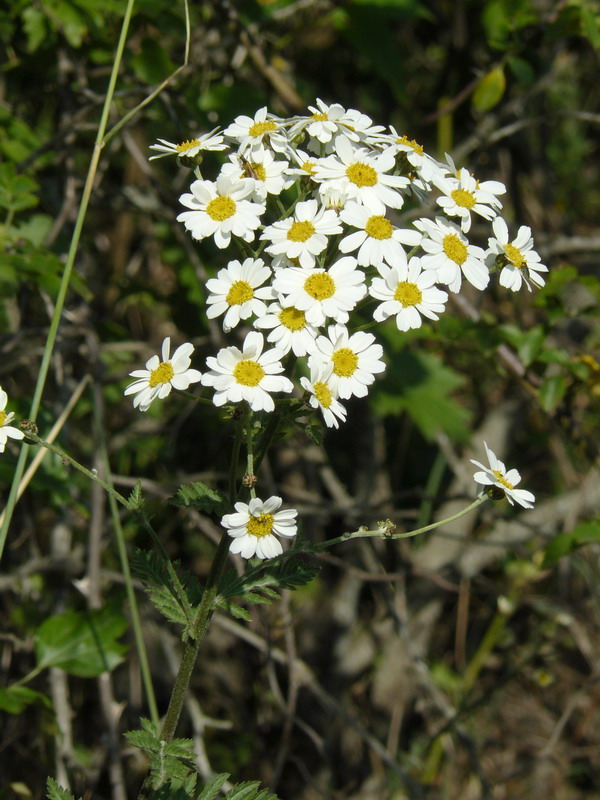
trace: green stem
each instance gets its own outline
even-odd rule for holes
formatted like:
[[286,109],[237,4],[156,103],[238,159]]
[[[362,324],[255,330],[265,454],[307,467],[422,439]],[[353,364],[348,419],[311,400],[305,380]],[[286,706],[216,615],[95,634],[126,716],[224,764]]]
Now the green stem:
[[[39,409],[66,297],[77,252],[82,229],[94,183],[108,121],[109,115],[135,0],[128,0],[124,16],[119,39],[93,151],[65,265],[51,321],[29,415],[31,421],[35,420]],[[24,472],[29,448],[23,447],[19,455],[5,511],[5,516],[0,532],[0,560],[2,556],[12,516],[17,500],[18,488]]]
[[250,410],[246,419],[246,435],[247,457],[247,462],[246,473],[250,481],[250,494],[251,498],[256,498],[255,481],[255,471],[254,458],[253,437],[254,433],[253,429],[254,425],[254,413]]

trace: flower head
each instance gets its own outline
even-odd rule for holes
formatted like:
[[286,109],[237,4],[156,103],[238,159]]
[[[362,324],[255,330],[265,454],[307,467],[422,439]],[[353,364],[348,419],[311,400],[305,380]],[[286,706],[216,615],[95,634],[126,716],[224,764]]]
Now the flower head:
[[506,187],[500,181],[489,181],[479,182],[463,167],[456,176],[450,176],[434,179],[435,184],[443,194],[437,200],[438,206],[439,204],[447,215],[460,217],[462,231],[466,233],[471,229],[471,212],[476,213],[488,220],[494,219],[502,207],[502,203],[498,199],[497,195],[506,193]]
[[140,411],[147,411],[153,400],[157,398],[162,399],[169,395],[173,388],[181,390],[187,389],[190,384],[201,380],[201,373],[195,369],[190,369],[191,358],[194,348],[191,343],[184,343],[178,347],[171,358],[169,357],[170,349],[170,337],[166,337],[163,342],[162,349],[162,361],[158,355],[153,355],[146,363],[146,369],[131,371],[130,376],[136,378],[134,382],[128,385],[124,392],[125,395],[137,394],[133,401],[134,408],[139,407]]
[[504,463],[500,461],[484,441],[484,445],[489,464],[489,468],[471,458],[471,462],[482,470],[475,473],[473,477],[476,482],[485,486],[494,486],[502,490],[512,506],[515,502],[527,509],[533,508],[535,497],[530,491],[514,488],[522,480],[519,472],[515,469],[506,470]]
[[216,357],[209,357],[206,362],[211,371],[202,376],[203,385],[215,387],[213,402],[217,407],[229,403],[237,403],[245,400],[253,411],[265,411],[270,412],[274,410],[274,403],[270,392],[292,392],[293,385],[289,379],[281,375],[283,368],[280,362],[284,354],[281,350],[274,348],[263,353],[264,338],[261,333],[254,331],[247,334],[242,350],[234,346],[221,349]]
[[488,243],[489,249],[486,254],[486,263],[490,266],[497,263],[501,268],[499,280],[500,285],[517,292],[524,282],[531,292],[531,283],[539,287],[544,286],[545,280],[538,272],[547,272],[548,268],[541,263],[540,257],[533,247],[533,240],[530,227],[521,226],[515,239],[511,241],[509,235],[507,224],[501,217],[497,217],[492,224],[495,238],[489,238]]
[[283,254],[292,259],[298,259],[300,266],[307,268],[315,266],[315,257],[327,248],[328,236],[342,232],[336,212],[330,209],[319,208],[315,199],[297,203],[293,217],[288,217],[265,228],[261,238],[271,242],[266,248],[266,252],[274,256]]
[[455,293],[460,290],[463,274],[472,285],[481,290],[485,288],[489,281],[489,271],[484,261],[484,252],[480,247],[470,244],[457,224],[443,218],[436,218],[434,222],[424,218],[415,222],[415,226],[425,234],[420,246],[426,253],[421,259],[423,268],[436,270],[437,282],[448,285],[449,290]]
[[340,219],[352,227],[360,229],[347,234],[339,243],[340,252],[347,253],[358,250],[357,259],[359,266],[365,266],[372,265],[378,267],[384,260],[390,265],[394,265],[399,262],[406,262],[406,258],[403,244],[413,247],[419,244],[423,235],[417,230],[395,228],[389,220],[383,215],[375,214],[367,207],[350,200],[340,212]]
[[238,143],[240,152],[244,153],[268,145],[280,153],[288,148],[287,136],[280,120],[273,115],[268,113],[267,107],[263,107],[255,113],[254,118],[243,115],[236,117],[233,123],[224,131],[224,135],[229,139]]
[[309,403],[314,408],[320,408],[327,426],[338,428],[339,424],[338,419],[345,423],[346,417],[346,409],[337,399],[337,394],[331,380],[333,368],[331,364],[312,363],[310,373],[310,380],[304,376],[299,379],[303,388],[310,393]]
[[299,358],[314,350],[317,328],[307,322],[305,312],[292,306],[286,306],[276,302],[270,305],[264,315],[257,318],[254,322],[254,327],[261,329],[270,329],[267,339],[283,352],[287,353],[291,350]]
[[8,437],[17,440],[21,440],[25,437],[23,431],[10,425],[14,417],[14,412],[7,413],[5,410],[8,398],[6,393],[0,386],[0,453],[4,452]]
[[150,157],[149,160],[153,160],[165,157],[171,155],[192,158],[202,151],[223,151],[227,146],[223,141],[223,136],[217,133],[218,127],[211,131],[180,143],[172,143],[162,139],[158,139],[159,144],[154,144],[150,146],[150,150],[155,150],[158,154]]
[[248,504],[241,502],[234,503],[235,512],[224,516],[220,522],[233,539],[230,545],[230,552],[239,554],[244,558],[256,557],[260,559],[266,559],[276,557],[284,551],[276,536],[291,538],[297,534],[296,518],[298,513],[295,509],[278,510],[282,503],[282,498],[273,495],[264,502],[258,498],[252,498]]
[[235,327],[241,320],[245,320],[253,314],[257,316],[265,313],[266,305],[264,301],[273,299],[273,290],[269,287],[257,288],[271,277],[271,270],[265,266],[262,259],[246,258],[242,264],[238,260],[229,262],[227,267],[219,271],[217,277],[208,280],[206,286],[210,293],[207,299],[208,307],[206,313],[208,318],[214,318],[224,313],[223,328],[226,333]]
[[404,331],[422,326],[421,315],[437,321],[438,314],[444,312],[444,305],[448,298],[448,294],[434,286],[436,276],[433,270],[422,270],[421,259],[414,257],[407,263],[388,268],[383,265],[380,269],[381,278],[375,278],[369,289],[370,295],[383,302],[374,310],[374,319],[379,322],[395,315],[398,329]]

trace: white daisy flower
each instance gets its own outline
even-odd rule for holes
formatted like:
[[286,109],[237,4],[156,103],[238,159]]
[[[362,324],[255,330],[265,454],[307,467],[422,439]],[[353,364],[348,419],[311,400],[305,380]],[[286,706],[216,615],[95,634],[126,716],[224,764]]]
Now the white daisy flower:
[[434,183],[443,194],[436,201],[448,216],[460,216],[462,231],[466,233],[471,229],[471,212],[476,213],[488,220],[494,219],[502,207],[502,203],[498,200],[497,195],[506,193],[506,188],[503,183],[496,181],[489,181],[479,182],[463,167],[457,177],[449,176],[434,179]]
[[378,142],[386,146],[389,150],[397,155],[401,154],[406,163],[407,171],[414,172],[425,182],[429,183],[435,178],[443,177],[447,172],[438,162],[426,153],[422,145],[404,135],[400,135],[393,126],[389,126],[392,133],[379,137]]
[[207,281],[206,286],[210,293],[207,299],[207,317],[211,319],[224,314],[223,326],[224,332],[229,332],[242,320],[248,319],[252,315],[260,316],[266,312],[265,300],[273,300],[274,293],[271,287],[257,288],[271,278],[271,272],[262,259],[247,258],[242,264],[238,260],[228,262],[227,267],[219,271],[217,277]]
[[233,539],[230,546],[230,552],[239,554],[246,559],[252,558],[267,559],[280,555],[283,551],[281,544],[276,536],[291,538],[297,534],[296,520],[298,512],[294,509],[278,510],[282,503],[282,498],[273,495],[264,502],[258,498],[252,498],[249,503],[238,502],[234,504],[235,512],[224,516],[220,522]]
[[358,269],[355,258],[347,256],[338,260],[327,270],[314,268],[308,269],[297,267],[282,269],[277,272],[273,281],[273,287],[280,298],[282,305],[294,307],[305,312],[307,323],[319,327],[324,324],[326,319],[330,318],[340,323],[346,323],[349,318],[349,313],[366,294],[365,279],[364,274]]
[[337,214],[332,210],[320,207],[315,199],[297,203],[293,217],[289,217],[266,227],[260,238],[272,242],[266,248],[266,252],[274,256],[283,254],[292,259],[297,259],[301,267],[308,268],[315,265],[315,257],[327,248],[328,236],[342,232],[342,228],[339,224]]
[[367,387],[373,383],[377,374],[385,371],[385,365],[381,358],[384,350],[381,345],[375,343],[375,338],[372,334],[361,331],[350,334],[344,325],[333,325],[328,328],[328,336],[319,336],[316,341],[316,348],[309,358],[309,366],[317,368],[321,366],[333,368],[328,382],[337,396],[345,400],[351,396],[364,397],[368,392]]
[[296,162],[297,166],[289,166],[286,171],[287,174],[296,179],[309,179],[314,182],[314,174],[318,159],[314,155],[299,149],[295,148],[291,150],[290,157]]
[[538,272],[547,272],[548,268],[542,264],[539,254],[533,248],[533,240],[530,227],[521,226],[515,239],[510,241],[507,224],[501,217],[497,217],[492,224],[495,237],[488,240],[489,249],[486,254],[486,263],[490,266],[496,264],[502,268],[499,279],[500,285],[513,291],[518,291],[524,281],[531,292],[531,282],[538,287],[544,286],[545,280]]
[[251,202],[244,198],[253,192],[254,184],[249,181],[233,181],[225,176],[219,176],[216,182],[201,180],[194,181],[190,186],[191,193],[180,196],[180,202],[190,210],[182,212],[177,216],[177,220],[183,223],[194,239],[200,240],[214,235],[215,244],[222,249],[230,244],[232,234],[248,242],[254,239],[255,231],[261,224],[260,217],[265,211],[265,205]]
[[149,160],[155,160],[166,156],[173,155],[192,158],[202,151],[222,151],[228,147],[223,140],[223,136],[216,132],[220,129],[216,128],[208,133],[202,134],[195,138],[178,143],[172,143],[162,139],[158,139],[159,144],[152,144],[149,149],[157,151],[159,153],[150,157]]
[[415,226],[425,234],[420,246],[426,253],[421,259],[423,268],[435,270],[437,282],[448,285],[449,290],[455,293],[461,289],[462,273],[475,288],[483,290],[489,282],[489,271],[484,262],[485,252],[479,247],[470,244],[457,224],[439,217],[433,222],[425,218],[415,221]]
[[423,271],[420,258],[412,257],[409,262],[389,268],[383,267],[380,271],[383,277],[374,279],[369,289],[370,296],[383,301],[375,310],[373,316],[376,321],[381,322],[392,316],[396,315],[396,324],[399,330],[406,331],[413,328],[419,328],[422,323],[421,315],[434,320],[439,319],[438,315],[444,311],[444,305],[448,298],[448,294],[434,286],[436,276],[433,270]]
[[235,118],[234,122],[225,129],[224,134],[229,139],[238,143],[240,151],[245,154],[249,150],[253,150],[263,146],[268,146],[278,152],[285,152],[289,147],[287,135],[280,119],[268,113],[266,106],[258,110],[253,118],[245,115],[241,115]]
[[235,153],[229,156],[230,162],[222,167],[221,173],[234,181],[239,180],[253,180],[253,186],[252,199],[259,202],[263,202],[268,194],[277,195],[293,184],[294,178],[287,173],[289,165],[286,160],[276,160],[272,152],[264,147],[259,147],[249,153],[250,159]]
[[359,265],[364,266],[370,265],[377,266],[384,260],[390,265],[407,262],[403,244],[413,247],[421,243],[422,235],[418,230],[394,228],[391,222],[383,215],[373,214],[370,209],[351,200],[340,212],[340,219],[347,224],[360,230],[348,234],[339,242],[339,250],[344,253],[352,252],[358,249],[357,260]]
[[190,343],[184,343],[178,347],[170,359],[170,337],[165,337],[162,346],[162,361],[158,355],[153,355],[146,363],[146,369],[131,371],[130,376],[136,379],[133,383],[129,384],[124,391],[124,395],[136,394],[132,405],[145,413],[155,398],[163,399],[169,395],[172,389],[185,390],[192,384],[201,380],[201,373],[195,369],[190,369],[191,357],[195,347]]
[[4,452],[8,439],[22,440],[24,437],[24,432],[10,424],[14,417],[14,412],[7,413],[5,410],[8,399],[7,393],[0,387],[0,453]]
[[527,509],[533,508],[535,497],[530,491],[514,488],[522,479],[517,469],[506,470],[504,463],[500,461],[484,441],[484,445],[489,464],[489,468],[475,460],[471,459],[471,463],[483,470],[475,473],[473,477],[476,482],[484,486],[495,486],[503,491],[512,506],[515,502]]
[[368,116],[354,109],[345,110],[339,103],[329,105],[317,97],[315,106],[308,107],[312,114],[307,117],[302,117],[290,128],[290,138],[294,138],[300,131],[306,131],[310,138],[309,145],[314,152],[319,152],[322,146],[327,146],[341,134],[351,140],[356,142],[374,135],[384,129],[380,126],[373,126],[372,121]]
[[304,376],[300,378],[301,385],[311,395],[309,399],[310,405],[315,409],[320,408],[327,427],[339,427],[339,420],[346,422],[346,409],[337,399],[335,391],[330,382],[332,367],[319,364],[312,364],[310,371],[310,380]]
[[356,148],[346,137],[337,137],[335,148],[335,153],[319,160],[315,169],[315,179],[322,182],[335,181],[350,199],[355,199],[372,210],[376,214],[385,214],[385,207],[400,208],[405,200],[399,190],[407,187],[410,183],[409,179],[401,176],[387,174],[395,168],[395,155],[389,151],[375,155],[364,148]]
[[202,385],[215,387],[213,402],[217,407],[229,403],[238,403],[245,400],[253,411],[265,411],[270,412],[274,410],[274,402],[269,393],[274,392],[291,392],[294,386],[289,379],[279,374],[283,372],[283,367],[280,362],[284,354],[281,350],[274,348],[263,353],[263,334],[253,331],[247,334],[241,351],[234,346],[221,349],[216,358],[212,357],[207,358],[207,364],[211,371],[202,376]]
[[254,321],[254,327],[261,329],[271,329],[266,339],[283,352],[287,354],[291,350],[298,357],[303,357],[314,349],[314,343],[318,332],[317,328],[307,322],[305,312],[291,306],[285,306],[279,303],[273,303],[268,307],[267,312]]

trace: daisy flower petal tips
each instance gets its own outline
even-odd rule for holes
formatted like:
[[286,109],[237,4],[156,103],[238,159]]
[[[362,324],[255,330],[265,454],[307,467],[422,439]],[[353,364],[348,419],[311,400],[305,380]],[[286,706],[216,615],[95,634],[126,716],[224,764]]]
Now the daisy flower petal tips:
[[473,477],[475,481],[485,487],[496,487],[502,491],[512,506],[516,503],[527,509],[534,508],[535,497],[530,491],[515,488],[521,482],[521,477],[518,471],[514,468],[507,471],[503,462],[499,460],[495,454],[484,441],[484,446],[489,465],[488,467],[475,460],[471,459],[471,463],[480,468],[480,471],[476,472]]
[[283,500],[277,496],[273,496],[264,501],[255,497],[249,503],[239,502],[234,504],[235,512],[224,516],[220,522],[233,540],[230,545],[230,552],[238,554],[247,559],[254,557],[262,560],[276,557],[284,551],[278,537],[291,538],[297,534],[296,518],[298,513],[295,509],[279,510]]
[[21,440],[24,438],[24,434],[20,429],[16,428],[10,424],[14,417],[14,412],[5,412],[8,399],[7,393],[0,387],[0,453],[4,452],[8,439]]
[[146,368],[141,370],[135,370],[129,375],[137,379],[126,387],[124,392],[125,396],[134,394],[133,405],[141,411],[147,411],[151,404],[156,398],[163,399],[169,395],[172,389],[185,390],[193,383],[199,382],[202,376],[198,370],[190,368],[191,358],[194,348],[191,343],[184,343],[177,348],[172,357],[169,356],[170,350],[170,337],[166,337],[163,343],[161,352],[162,358],[154,354],[146,363]]

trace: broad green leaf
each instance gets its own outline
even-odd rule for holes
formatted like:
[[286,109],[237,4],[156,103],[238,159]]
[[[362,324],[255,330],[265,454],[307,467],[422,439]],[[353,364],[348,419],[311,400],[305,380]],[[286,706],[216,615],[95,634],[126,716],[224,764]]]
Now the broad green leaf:
[[482,77],[478,83],[472,95],[472,103],[473,107],[482,112],[490,110],[498,104],[502,98],[504,94],[506,86],[506,80],[503,68],[499,65]]
[[5,688],[0,688],[0,709],[12,714],[20,714],[27,706],[38,703],[49,709],[52,708],[51,700],[44,694],[24,686],[9,686]]
[[46,791],[48,800],[75,800],[75,797],[68,791],[60,786],[53,778],[49,777],[47,780]]
[[513,74],[519,82],[525,86],[531,85],[535,79],[535,71],[529,62],[522,58],[514,56],[507,57],[507,63]]
[[600,519],[580,523],[571,531],[558,534],[550,543],[546,549],[543,564],[544,567],[550,567],[555,565],[563,556],[568,555],[578,548],[588,543],[600,541]]
[[69,673],[82,677],[95,677],[114,668],[122,661],[127,648],[117,641],[127,627],[127,619],[108,608],[96,611],[84,612],[69,611],[49,618],[39,626],[35,636],[35,646],[37,662],[39,668],[59,667]]
[[540,390],[540,404],[545,411],[553,411],[563,398],[570,382],[564,376],[553,376],[544,381]]

